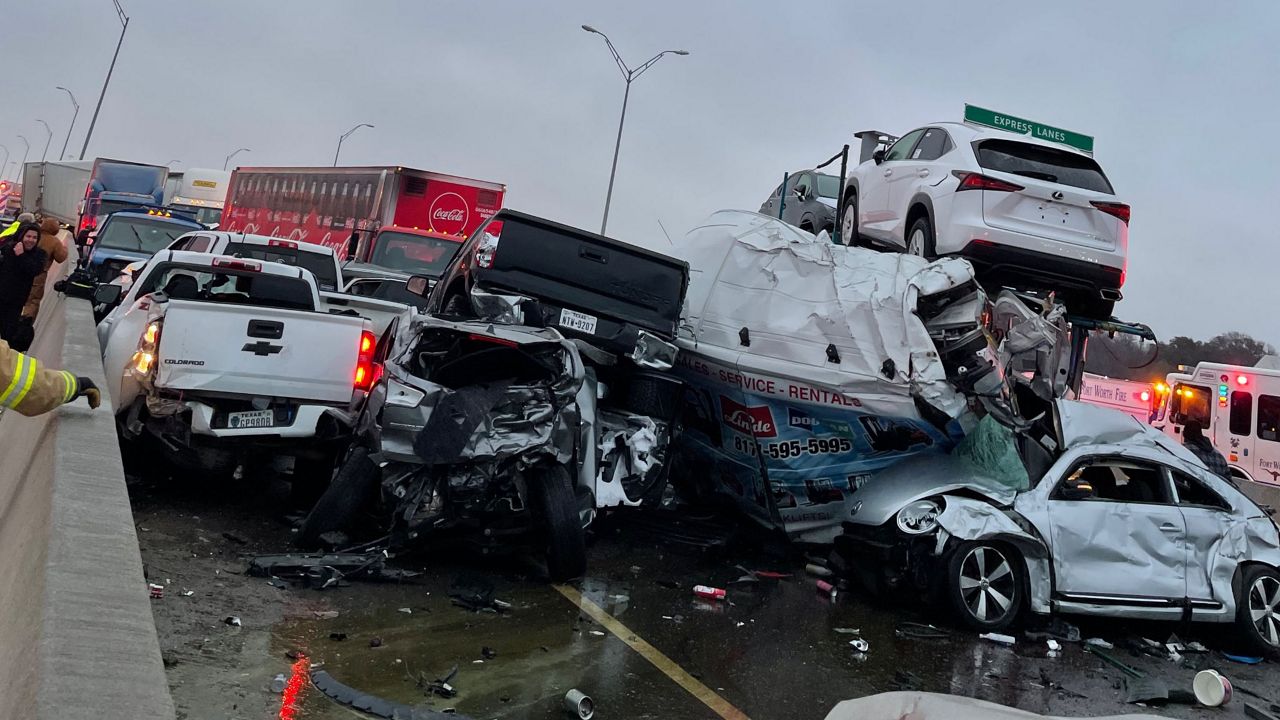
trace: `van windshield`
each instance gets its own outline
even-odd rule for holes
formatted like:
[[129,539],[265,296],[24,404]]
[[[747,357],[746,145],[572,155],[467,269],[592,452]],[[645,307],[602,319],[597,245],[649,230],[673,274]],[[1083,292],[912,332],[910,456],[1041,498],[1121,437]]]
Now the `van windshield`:
[[149,275],[140,288],[137,297],[158,291],[163,292],[171,299],[224,303],[309,311],[315,309],[310,287],[304,279],[245,270],[170,263],[161,266]]
[[1191,420],[1195,420],[1205,429],[1210,428],[1210,394],[1209,387],[1180,383],[1174,388],[1170,405],[1170,420],[1175,424],[1184,425]]

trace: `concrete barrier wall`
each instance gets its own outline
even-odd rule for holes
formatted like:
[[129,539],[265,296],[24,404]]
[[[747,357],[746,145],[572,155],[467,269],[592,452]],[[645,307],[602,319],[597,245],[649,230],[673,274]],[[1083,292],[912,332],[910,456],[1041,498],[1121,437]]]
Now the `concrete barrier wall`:
[[[0,718],[57,718],[67,720],[98,718],[174,718],[174,709],[166,681],[143,572],[109,400],[93,412],[82,399],[38,418],[28,418],[9,410],[0,417]],[[44,366],[67,369],[106,387],[89,302],[65,298],[51,290],[52,283],[66,274],[76,258],[72,257],[50,274],[31,352]]]

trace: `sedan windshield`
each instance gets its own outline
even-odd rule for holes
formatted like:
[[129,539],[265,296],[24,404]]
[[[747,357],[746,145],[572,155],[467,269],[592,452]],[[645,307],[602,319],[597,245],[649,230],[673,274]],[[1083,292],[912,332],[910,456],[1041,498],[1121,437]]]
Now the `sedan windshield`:
[[109,218],[97,237],[94,244],[103,247],[153,254],[165,248],[179,236],[193,229],[190,225],[175,223],[158,218],[138,216],[134,217],[117,215]]

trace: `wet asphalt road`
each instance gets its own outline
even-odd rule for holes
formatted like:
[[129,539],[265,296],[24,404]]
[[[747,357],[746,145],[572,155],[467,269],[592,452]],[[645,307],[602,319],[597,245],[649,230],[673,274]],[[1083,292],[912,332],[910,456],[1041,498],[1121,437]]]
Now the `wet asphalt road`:
[[[279,588],[243,573],[252,554],[287,552],[290,529],[279,487],[264,501],[258,488],[198,492],[138,485],[130,488],[149,580],[166,585],[165,597],[152,603],[173,695],[181,718],[350,718],[353,712],[336,704],[299,676],[284,695],[269,691],[271,678],[305,667],[285,655],[300,650],[341,682],[393,702],[456,712],[474,718],[562,718],[559,699],[572,687],[595,698],[598,718],[715,718],[717,714],[607,628],[593,621],[538,575],[538,567],[515,558],[491,559],[448,548],[397,559],[396,565],[424,572],[406,585],[359,582],[322,591],[299,587]],[[1277,665],[1242,666],[1213,654],[1201,660],[1234,680],[1238,690],[1232,706],[1219,710],[1179,706],[1150,709],[1125,704],[1121,674],[1072,644],[1050,659],[1043,643],[1022,639],[1011,648],[979,639],[922,608],[888,607],[845,591],[833,602],[817,592],[799,554],[758,542],[734,543],[724,550],[700,550],[664,540],[661,523],[621,521],[599,527],[591,546],[589,576],[572,585],[622,624],[622,634],[646,641],[678,667],[750,718],[821,718],[842,699],[907,688],[971,696],[1040,713],[1074,716],[1148,711],[1179,718],[1244,717],[1242,687],[1280,698]],[[492,586],[496,596],[514,606],[506,613],[472,612],[453,605],[447,592],[458,579]],[[1116,656],[1176,688],[1189,689],[1194,670],[1164,659],[1137,657],[1119,649]],[[1086,623],[1085,633],[1119,641],[1132,631],[1163,640],[1173,627]],[[948,640],[915,640],[894,635],[902,621],[934,623],[951,630]],[[442,678],[456,665],[456,698],[429,697],[416,680]],[[711,604],[694,597],[689,588],[698,582],[728,588],[727,601]],[[743,572],[733,566],[793,573],[791,578],[736,584]],[[1216,648],[1221,629],[1199,626],[1185,636]],[[871,647],[865,655],[855,652],[841,629],[857,629]],[[241,619],[239,628],[223,623],[231,614]]]

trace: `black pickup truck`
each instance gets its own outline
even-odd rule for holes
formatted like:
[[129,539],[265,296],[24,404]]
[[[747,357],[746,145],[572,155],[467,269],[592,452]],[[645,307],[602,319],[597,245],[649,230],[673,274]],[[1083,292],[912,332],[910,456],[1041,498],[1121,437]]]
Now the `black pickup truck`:
[[461,245],[428,299],[427,313],[455,316],[493,318],[507,314],[506,321],[536,327],[556,327],[568,337],[576,337],[615,355],[631,356],[645,333],[669,343],[675,338],[690,274],[687,262],[542,218],[506,209],[499,211],[467,241]]

